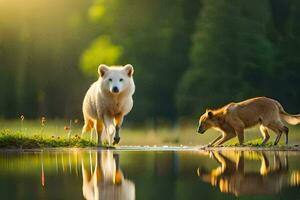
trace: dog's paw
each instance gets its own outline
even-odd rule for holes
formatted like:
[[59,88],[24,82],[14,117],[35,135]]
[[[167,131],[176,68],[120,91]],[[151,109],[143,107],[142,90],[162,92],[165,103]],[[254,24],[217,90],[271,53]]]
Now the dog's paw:
[[212,144],[209,143],[209,144],[204,145],[199,148],[201,149],[205,149],[213,146],[212,145]]
[[115,145],[119,143],[120,141],[120,137],[114,137],[114,140],[113,145]]

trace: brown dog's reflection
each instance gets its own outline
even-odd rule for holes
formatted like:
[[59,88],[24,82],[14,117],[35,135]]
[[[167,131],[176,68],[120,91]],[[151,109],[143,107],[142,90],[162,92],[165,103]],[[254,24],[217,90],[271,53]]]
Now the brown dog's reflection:
[[[220,165],[209,173],[205,172],[205,170],[198,168],[197,173],[200,178],[205,182],[207,182],[214,186],[218,186],[221,192],[232,193],[238,196],[244,195],[273,194],[279,193],[284,187],[300,185],[300,171],[289,171],[287,156],[280,157],[277,153],[273,154],[274,161],[272,167],[270,167],[270,163],[268,157],[263,152],[226,152],[222,153],[218,152],[212,152],[211,155]],[[254,165],[253,160],[259,160],[260,164],[260,169],[255,171],[249,171],[245,170],[245,160],[250,160],[249,165]]]
[[[123,174],[119,166],[119,154],[115,154],[111,151],[107,150],[108,151],[101,151],[94,154],[90,153],[90,161],[88,169],[85,164],[82,158],[82,170],[83,184],[82,189],[84,198],[88,200],[94,200],[103,199],[116,200],[121,199],[128,200],[135,199],[135,186],[133,182],[124,178]],[[95,160],[94,167],[93,166],[93,160]]]

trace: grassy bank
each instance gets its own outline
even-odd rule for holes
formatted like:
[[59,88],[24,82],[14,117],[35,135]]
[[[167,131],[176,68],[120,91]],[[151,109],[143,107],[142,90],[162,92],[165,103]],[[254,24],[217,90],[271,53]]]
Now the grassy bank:
[[[95,142],[91,142],[89,133],[85,134],[83,138],[80,138],[82,123],[77,121],[62,120],[56,121],[55,120],[40,122],[42,121],[18,120],[12,120],[10,121],[0,120],[0,148],[30,148],[63,147],[91,147],[96,146]],[[125,122],[124,126],[121,130],[121,139],[120,146],[129,145],[154,146],[160,146],[164,145],[173,146],[195,146],[207,144],[220,134],[214,130],[210,130],[202,134],[197,134],[194,127],[176,127],[178,128],[162,127],[155,129],[150,127],[140,128],[127,127]],[[262,139],[257,127],[245,131],[245,144],[248,146],[261,146]],[[300,130],[296,125],[290,128],[289,140],[291,145],[300,144]],[[238,146],[237,138],[225,143],[225,146]],[[266,146],[272,146],[276,134],[270,133],[271,138],[270,139]],[[283,136],[279,144],[280,145],[284,145],[284,138]]]
[[96,143],[83,139],[81,139],[76,135],[67,139],[68,138],[54,137],[43,137],[39,135],[27,136],[21,133],[12,133],[4,131],[0,132],[0,148],[13,149],[23,149],[44,148],[66,147],[91,147],[96,146]]

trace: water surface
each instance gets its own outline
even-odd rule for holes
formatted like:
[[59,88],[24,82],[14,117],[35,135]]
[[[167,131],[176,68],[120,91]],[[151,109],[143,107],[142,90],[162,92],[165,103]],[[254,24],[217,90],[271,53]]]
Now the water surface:
[[181,150],[171,149],[155,149],[155,151],[123,150],[71,150],[58,150],[30,152],[22,152],[4,151],[0,153],[0,187],[1,199],[199,199],[203,198],[210,199],[300,199],[300,153],[292,152],[253,152],[225,151],[213,152],[197,151],[190,149]]

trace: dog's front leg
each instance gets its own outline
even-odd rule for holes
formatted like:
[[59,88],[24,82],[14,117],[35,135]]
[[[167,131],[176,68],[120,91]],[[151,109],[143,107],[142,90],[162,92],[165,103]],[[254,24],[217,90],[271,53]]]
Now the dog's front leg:
[[119,143],[120,141],[120,129],[123,121],[123,117],[124,117],[121,113],[117,115],[116,114],[114,121],[115,119],[115,125],[116,133],[114,139],[113,145],[114,143],[114,145]]
[[111,145],[112,143],[112,138],[115,132],[114,121],[113,122],[113,117],[112,117],[108,115],[104,115],[104,122],[105,126],[106,134],[108,140],[108,144]]
[[236,132],[240,146],[242,146],[244,142],[244,130],[242,129],[238,129]]
[[222,134],[222,138],[217,141],[214,145],[214,146],[218,146],[221,145],[232,138],[236,136],[234,133],[230,132],[227,133],[226,132],[223,136]]
[[211,147],[214,146],[215,143],[222,138],[222,135],[220,135],[217,137],[211,142],[207,145],[207,147]]

